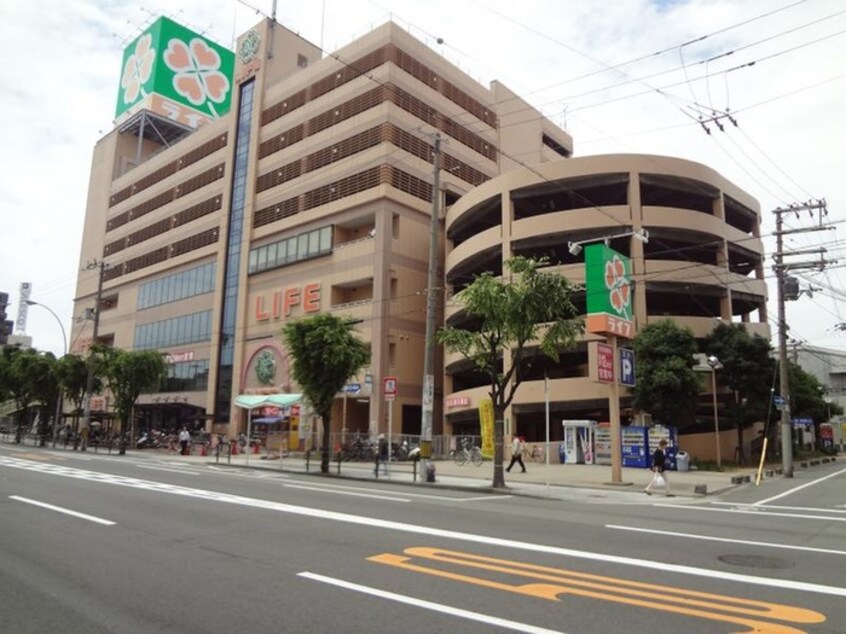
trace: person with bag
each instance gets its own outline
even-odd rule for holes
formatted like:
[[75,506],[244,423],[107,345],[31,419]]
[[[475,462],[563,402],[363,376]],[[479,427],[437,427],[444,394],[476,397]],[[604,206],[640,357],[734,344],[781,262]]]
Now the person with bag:
[[665,488],[666,497],[674,497],[670,490],[670,482],[665,474],[666,466],[666,458],[665,451],[668,444],[667,439],[661,439],[657,448],[653,454],[652,459],[652,467],[653,475],[652,479],[643,491],[648,495],[652,495],[652,488],[656,486]]

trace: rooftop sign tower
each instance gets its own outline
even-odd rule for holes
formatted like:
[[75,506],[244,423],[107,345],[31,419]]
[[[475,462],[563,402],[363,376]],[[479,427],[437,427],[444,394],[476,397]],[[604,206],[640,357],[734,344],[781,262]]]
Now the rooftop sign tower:
[[189,29],[165,17],[160,17],[125,49],[115,114],[115,124],[120,125],[128,121],[135,115],[145,110],[192,129],[225,114],[230,109],[234,56],[232,52]]

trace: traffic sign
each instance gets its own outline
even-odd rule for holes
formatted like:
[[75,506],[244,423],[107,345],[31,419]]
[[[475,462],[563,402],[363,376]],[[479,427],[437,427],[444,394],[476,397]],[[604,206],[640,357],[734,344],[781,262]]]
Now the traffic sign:
[[350,383],[345,386],[345,391],[348,393],[354,394],[358,393],[361,389],[361,385],[358,383]]
[[635,355],[633,349],[623,348],[619,348],[620,364],[620,384],[630,387],[635,387]]
[[395,400],[397,393],[398,388],[398,384],[397,377],[393,376],[383,377],[383,394],[386,401],[391,401]]

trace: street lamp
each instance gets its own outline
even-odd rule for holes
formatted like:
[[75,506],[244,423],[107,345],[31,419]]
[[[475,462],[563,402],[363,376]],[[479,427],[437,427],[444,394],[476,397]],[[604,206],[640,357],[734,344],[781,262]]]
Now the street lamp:
[[[60,327],[63,338],[63,356],[67,355],[68,351],[67,337],[65,329],[58,315],[49,307],[34,300],[27,299],[23,301],[29,306],[37,305],[46,309],[56,320]],[[61,388],[59,388],[59,393],[57,398],[56,407],[53,424],[53,442],[55,447],[57,436],[57,429],[58,419],[61,413],[62,407],[62,399]]]
[[716,455],[717,468],[721,469],[721,457],[720,442],[719,425],[716,386],[716,370],[722,369],[723,365],[716,356],[711,355],[707,357],[707,363],[711,370],[712,384],[712,395],[715,431]]

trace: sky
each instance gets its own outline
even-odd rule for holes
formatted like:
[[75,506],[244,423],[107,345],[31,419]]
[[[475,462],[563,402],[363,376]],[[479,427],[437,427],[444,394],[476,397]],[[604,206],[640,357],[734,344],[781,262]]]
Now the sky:
[[[311,0],[307,2],[277,2],[276,20],[330,53],[391,19],[483,84],[499,79],[573,136],[575,156],[615,153],[660,154],[694,160],[717,171],[760,201],[767,254],[766,275],[770,283],[769,319],[775,335],[777,312],[772,266],[776,209],[825,198],[828,214],[803,212],[785,216],[785,229],[826,228],[785,235],[785,252],[825,248],[826,270],[798,272],[802,296],[786,305],[790,337],[800,343],[846,351],[846,291],[846,177],[840,152],[846,129],[846,0],[525,0],[520,3],[495,0]],[[93,145],[112,128],[124,47],[160,14],[168,16],[232,49],[235,38],[273,11],[273,0],[41,0],[0,2],[0,98],[3,139],[0,148],[0,292],[10,293],[9,319],[17,319],[19,284],[32,283],[32,299],[43,305],[29,307],[26,330],[36,348],[63,354],[62,328],[70,337],[77,276],[81,272],[80,247]],[[786,257],[786,262],[807,262],[820,256],[803,254]]]

